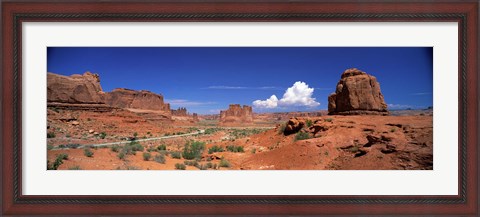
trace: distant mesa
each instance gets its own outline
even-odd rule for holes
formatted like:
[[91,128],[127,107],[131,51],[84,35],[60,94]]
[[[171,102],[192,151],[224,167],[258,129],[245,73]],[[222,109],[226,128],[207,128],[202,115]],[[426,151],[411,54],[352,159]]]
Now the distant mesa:
[[177,116],[188,116],[187,109],[185,107],[181,107],[177,109],[172,109],[171,111],[172,115]]
[[117,88],[110,92],[106,93],[105,101],[109,105],[113,107],[122,108],[139,109],[148,110],[157,110],[164,111],[168,113],[170,112],[170,105],[164,102],[163,96],[149,91],[143,90],[137,91],[124,88]]
[[245,105],[244,104],[242,108],[239,104],[231,104],[228,109],[224,111],[220,111],[220,123],[223,124],[236,124],[253,123],[253,113],[252,108],[253,107]]
[[355,68],[345,70],[342,74],[341,78],[337,84],[335,93],[331,94],[328,98],[328,109],[329,115],[388,115],[387,105],[381,92],[380,85],[375,77]]

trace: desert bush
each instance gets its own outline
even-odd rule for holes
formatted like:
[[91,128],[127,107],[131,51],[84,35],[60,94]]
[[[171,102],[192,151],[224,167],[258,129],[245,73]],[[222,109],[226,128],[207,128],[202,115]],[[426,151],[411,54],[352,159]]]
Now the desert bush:
[[256,152],[256,148],[253,148],[251,151],[252,154],[255,154]]
[[327,122],[332,122],[334,120],[331,118],[327,118],[323,120]]
[[51,150],[55,147],[53,145],[49,144],[47,146],[47,150]]
[[70,167],[67,169],[72,170],[81,170],[80,166],[77,165],[75,166]]
[[213,167],[211,168],[216,170],[218,168],[216,163],[215,163],[211,166]]
[[218,167],[226,167],[226,168],[230,167],[230,164],[228,160],[227,162],[227,160],[222,158],[219,163]]
[[182,154],[184,159],[188,159],[189,160],[197,158],[200,158],[203,151],[205,147],[205,142],[194,141],[190,141],[185,144],[184,149]]
[[396,128],[391,128],[390,132],[395,132],[396,130]]
[[164,163],[166,162],[165,155],[159,154],[154,157],[154,161],[162,164],[166,164]]
[[48,132],[47,134],[47,138],[55,138],[56,136],[54,132]]
[[68,158],[68,154],[64,153],[60,153],[62,154],[57,155],[57,158],[59,158],[63,160],[67,160]]
[[209,162],[206,164],[207,168],[212,168],[213,166],[214,165],[210,162]]
[[244,152],[243,146],[240,146],[230,145],[226,147],[227,150],[231,152],[237,153],[238,152]]
[[161,151],[162,150],[166,150],[166,145],[164,144],[162,144],[158,146],[157,149],[157,150]]
[[117,156],[120,160],[124,160],[125,158],[125,154],[126,156],[125,152],[121,151],[123,152],[119,152],[117,155]]
[[186,168],[186,166],[185,165],[180,163],[176,163],[175,165],[175,169],[180,170],[185,170]]
[[207,170],[208,168],[209,167],[205,164],[196,164],[198,165],[194,166],[200,170]]
[[181,156],[181,152],[170,152],[171,157],[175,159],[180,159],[182,155]]
[[84,149],[84,155],[88,157],[92,157],[94,153],[93,153],[89,147],[88,147]]
[[138,134],[137,132],[134,132],[133,135],[134,138],[137,138]]
[[184,164],[188,166],[193,166],[197,167],[198,166],[198,162],[194,160],[187,160],[183,162],[185,163]]
[[99,136],[101,139],[105,139],[105,138],[107,134],[105,132],[101,132]]
[[140,143],[136,141],[133,141],[129,143],[128,146],[130,146],[132,151],[134,152],[139,151],[143,151],[144,149],[144,148]]
[[306,121],[306,125],[307,127],[311,127],[313,125],[313,121],[311,119],[307,119]]
[[144,152],[143,155],[143,160],[145,161],[149,161],[151,158],[151,154],[148,152]]
[[224,150],[222,147],[218,146],[214,145],[216,146],[214,146],[210,148],[209,147],[208,153],[211,154],[215,152],[223,152]]
[[118,145],[114,145],[111,147],[111,151],[115,152],[119,152],[120,150],[120,146]]
[[301,140],[310,139],[310,137],[309,133],[300,131],[301,132],[298,132],[295,136],[295,140],[298,141],[296,140]]

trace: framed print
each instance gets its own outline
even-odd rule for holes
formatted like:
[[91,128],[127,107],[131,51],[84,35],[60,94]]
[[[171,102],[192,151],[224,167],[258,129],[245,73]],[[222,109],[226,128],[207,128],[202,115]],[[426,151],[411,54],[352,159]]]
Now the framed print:
[[111,215],[234,214],[307,215],[423,215],[421,214],[478,216],[478,1],[407,2],[223,2],[136,2],[114,1],[34,2],[2,1],[2,107],[1,111],[2,153],[2,215]]

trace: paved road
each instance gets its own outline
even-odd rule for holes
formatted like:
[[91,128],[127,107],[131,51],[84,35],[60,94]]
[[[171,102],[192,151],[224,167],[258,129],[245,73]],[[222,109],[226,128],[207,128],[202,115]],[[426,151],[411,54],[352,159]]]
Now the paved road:
[[[198,130],[198,131],[190,133],[178,135],[174,135],[158,137],[153,138],[137,139],[134,141],[140,142],[149,141],[153,141],[157,140],[173,138],[189,136],[205,133],[205,130]],[[118,142],[113,142],[97,144],[85,145],[81,145],[75,148],[79,149],[87,147],[105,147],[114,145],[127,144],[133,142],[131,141],[122,141]],[[60,148],[56,147],[51,150],[71,149],[69,148]]]

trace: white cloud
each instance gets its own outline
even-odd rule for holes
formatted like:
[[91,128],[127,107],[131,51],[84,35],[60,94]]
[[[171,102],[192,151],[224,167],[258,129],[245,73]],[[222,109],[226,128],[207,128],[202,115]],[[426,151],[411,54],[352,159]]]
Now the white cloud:
[[278,98],[274,95],[273,94],[270,98],[262,101],[263,100],[256,100],[253,102],[253,106],[260,108],[268,108],[268,109],[272,108],[276,108],[278,104]]
[[302,106],[311,107],[315,107],[320,105],[320,103],[315,101],[315,98],[312,98],[313,93],[315,88],[310,88],[305,82],[298,81],[293,84],[293,87],[288,88],[285,92],[283,96],[280,100],[273,94],[269,99],[263,100],[255,100],[253,103],[254,106],[261,109],[270,109],[280,107],[297,107]]

